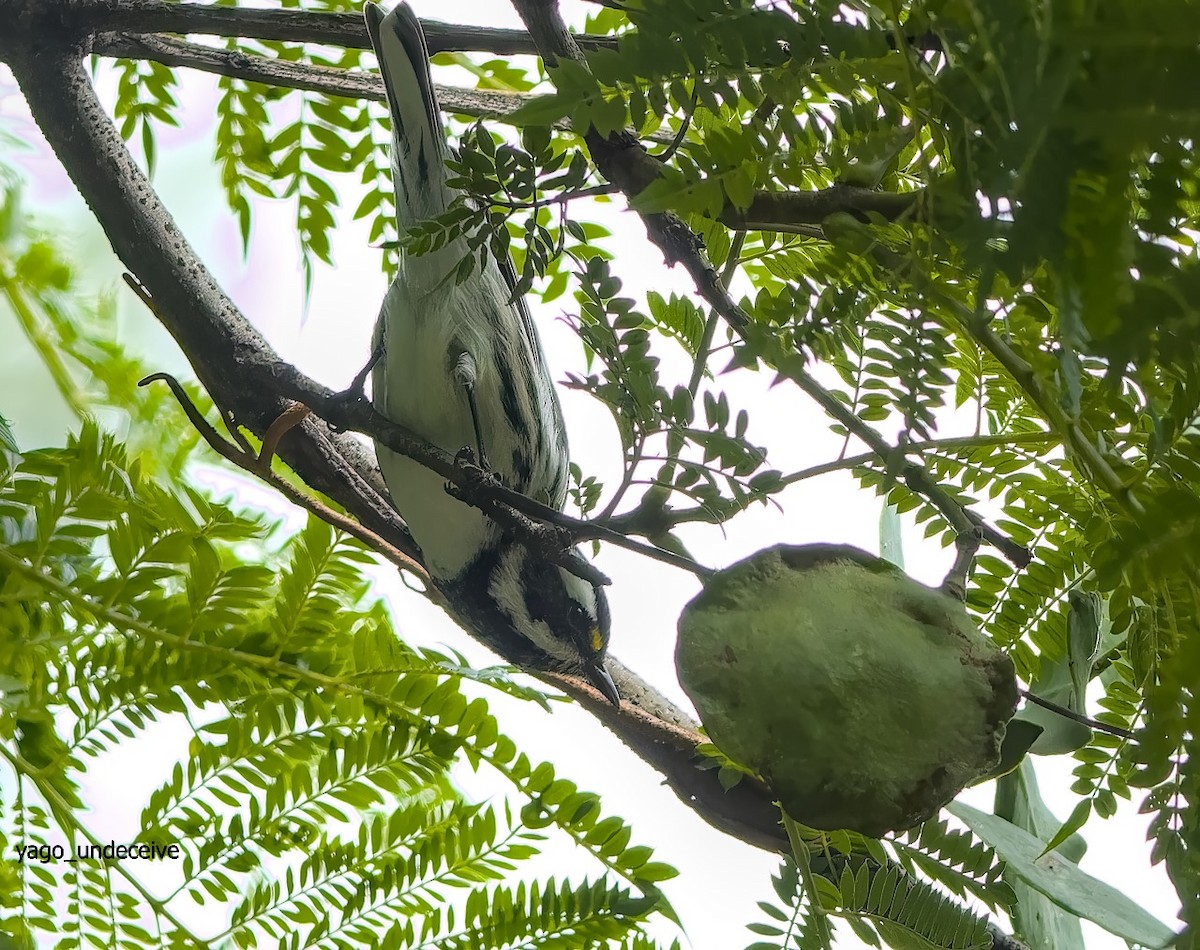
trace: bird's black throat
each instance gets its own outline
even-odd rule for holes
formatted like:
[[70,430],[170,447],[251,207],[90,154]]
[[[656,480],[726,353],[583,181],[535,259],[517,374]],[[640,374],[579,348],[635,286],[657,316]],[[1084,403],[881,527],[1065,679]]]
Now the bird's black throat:
[[[489,589],[505,548],[503,543],[497,547],[484,549],[457,578],[437,582],[458,615],[498,653],[518,667],[563,672],[580,672],[580,666],[548,655],[532,641],[515,630],[509,617],[499,608]],[[527,587],[525,593],[526,606],[532,619],[543,620],[553,628],[564,619],[557,616],[548,593],[553,585],[562,583],[553,574],[557,569],[554,565],[531,556],[526,565]]]

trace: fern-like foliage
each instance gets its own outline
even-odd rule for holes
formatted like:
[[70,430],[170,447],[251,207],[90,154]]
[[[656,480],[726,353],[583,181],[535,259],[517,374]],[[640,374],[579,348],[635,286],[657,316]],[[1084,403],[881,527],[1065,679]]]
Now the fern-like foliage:
[[116,64],[118,78],[113,117],[119,120],[119,130],[126,141],[138,135],[148,172],[153,172],[156,154],[155,125],[175,126],[179,123],[173,112],[177,105],[174,89],[178,81],[175,73],[163,64],[150,61],[121,61]]
[[[452,658],[411,649],[395,638],[386,610],[368,597],[363,548],[316,520],[280,544],[264,545],[270,524],[233,512],[198,493],[148,480],[112,437],[87,424],[65,448],[6,455],[0,474],[0,657],[4,670],[0,754],[7,772],[3,802],[7,932],[26,945],[38,931],[133,946],[202,941],[239,946],[547,946],[621,942],[641,933],[646,918],[667,907],[655,883],[675,873],[630,843],[631,829],[545,765],[534,766],[500,731],[483,698],[464,695]],[[193,739],[142,802],[133,788],[127,804],[141,831],[128,843],[165,863],[165,874],[148,875],[135,860],[99,861],[105,836],[88,818],[80,781],[128,742],[150,743],[146,730],[162,719],[189,723]],[[590,881],[541,880],[524,869],[548,832],[565,833],[594,856],[599,875]],[[463,757],[512,781],[513,803],[472,804],[454,787],[448,772]],[[207,907],[203,926],[185,923],[184,902]]]
[[888,842],[900,867],[910,872],[918,871],[927,878],[940,884],[959,897],[971,896],[993,909],[1009,907],[1015,900],[1011,886],[1004,881],[1004,863],[998,859],[994,849],[981,841],[969,832],[950,828],[944,820],[932,819]]
[[[944,947],[948,950],[987,950],[993,943],[985,921],[930,885],[896,865],[882,866],[868,859],[844,862],[835,877],[833,864],[827,867],[830,876],[800,874],[794,862],[786,860],[772,882],[781,904],[760,901],[759,908],[773,922],[749,924],[750,931],[773,939],[751,943],[746,950],[822,950],[833,945],[833,919],[842,919],[862,941],[877,947],[882,939],[887,945]],[[815,886],[805,888],[806,879]]]

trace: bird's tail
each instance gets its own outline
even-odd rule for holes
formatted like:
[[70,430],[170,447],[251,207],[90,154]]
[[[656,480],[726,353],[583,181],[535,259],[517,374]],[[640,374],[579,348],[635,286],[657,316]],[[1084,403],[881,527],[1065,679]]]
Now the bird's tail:
[[386,16],[377,4],[368,1],[364,8],[364,17],[386,89],[393,126],[392,161],[397,204],[397,223],[402,235],[414,224],[443,213],[454,195],[447,187],[445,160],[448,154],[444,127],[432,84],[426,40],[419,22],[407,3],[401,2]]

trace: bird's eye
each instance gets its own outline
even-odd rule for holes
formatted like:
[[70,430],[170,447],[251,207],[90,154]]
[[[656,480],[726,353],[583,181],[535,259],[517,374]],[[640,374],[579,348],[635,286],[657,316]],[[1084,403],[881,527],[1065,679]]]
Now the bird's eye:
[[576,602],[573,602],[570,608],[570,617],[573,622],[578,623],[586,622],[589,618],[587,612],[584,607]]

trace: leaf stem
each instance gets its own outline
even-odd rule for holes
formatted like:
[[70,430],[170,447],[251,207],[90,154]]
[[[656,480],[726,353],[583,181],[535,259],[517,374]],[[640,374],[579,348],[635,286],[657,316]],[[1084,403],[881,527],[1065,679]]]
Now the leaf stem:
[[[703,334],[695,355],[691,377],[689,381],[688,390],[694,399],[697,393],[707,366],[717,323],[721,320],[719,314],[714,310],[709,313],[704,327]],[[740,261],[740,255],[745,242],[746,232],[740,231],[735,233],[731,241],[731,247],[721,273],[721,282],[727,287]]]

